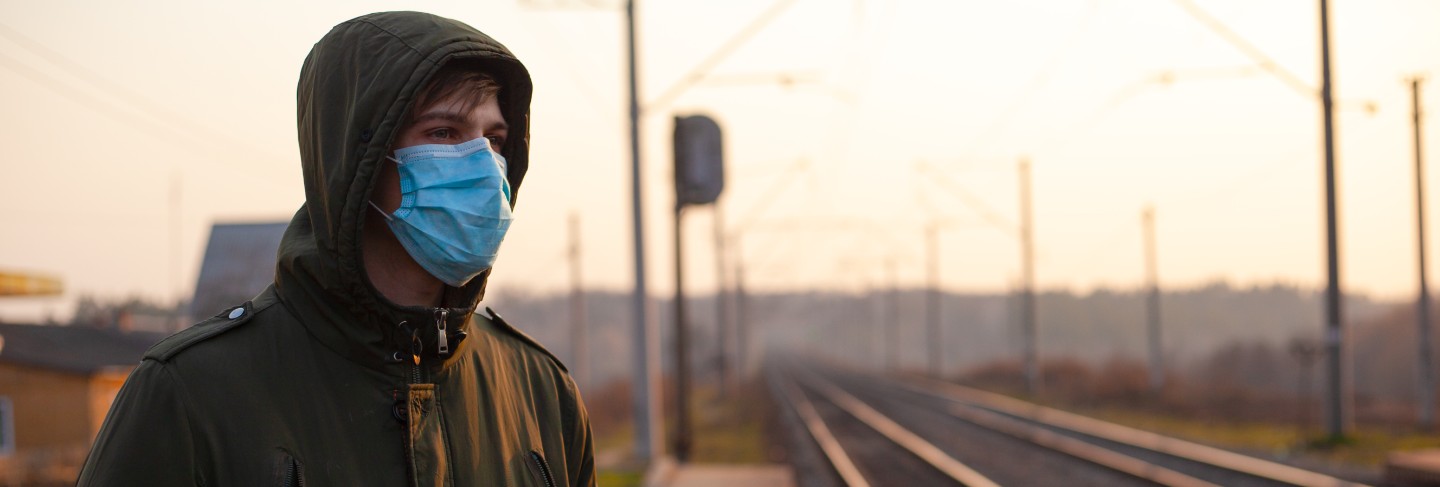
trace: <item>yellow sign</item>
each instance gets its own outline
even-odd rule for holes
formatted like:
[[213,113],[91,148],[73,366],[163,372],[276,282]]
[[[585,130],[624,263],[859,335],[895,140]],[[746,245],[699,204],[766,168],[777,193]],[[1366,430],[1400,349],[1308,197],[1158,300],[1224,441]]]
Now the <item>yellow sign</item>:
[[60,280],[56,278],[14,273],[0,272],[0,296],[33,296],[58,295],[62,293],[63,288]]

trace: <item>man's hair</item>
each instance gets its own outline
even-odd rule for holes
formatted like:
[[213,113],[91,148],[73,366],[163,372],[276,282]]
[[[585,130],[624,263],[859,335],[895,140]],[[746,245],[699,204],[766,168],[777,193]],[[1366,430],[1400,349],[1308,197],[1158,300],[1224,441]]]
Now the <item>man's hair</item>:
[[427,109],[435,103],[459,94],[457,109],[467,112],[498,94],[502,86],[494,77],[470,63],[458,62],[451,62],[440,68],[432,77],[426,86],[418,92],[406,123],[408,125],[418,111]]

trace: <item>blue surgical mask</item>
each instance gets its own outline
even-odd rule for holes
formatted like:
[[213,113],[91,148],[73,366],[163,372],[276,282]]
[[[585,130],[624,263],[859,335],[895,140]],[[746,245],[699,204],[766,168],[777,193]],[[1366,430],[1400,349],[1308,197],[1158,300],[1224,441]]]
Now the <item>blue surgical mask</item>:
[[499,247],[511,222],[510,193],[504,158],[492,151],[487,138],[478,138],[456,145],[419,145],[396,150],[392,159],[396,163],[400,178],[401,203],[393,214],[387,214],[371,203],[383,215],[396,238],[418,264],[436,278],[451,286],[460,287],[493,266]]

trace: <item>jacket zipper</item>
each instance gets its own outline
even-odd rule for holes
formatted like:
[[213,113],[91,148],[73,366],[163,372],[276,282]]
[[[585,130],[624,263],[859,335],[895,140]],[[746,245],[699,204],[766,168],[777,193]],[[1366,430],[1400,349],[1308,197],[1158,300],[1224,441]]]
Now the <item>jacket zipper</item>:
[[448,309],[442,308],[436,309],[437,347],[437,354],[442,357],[448,355],[450,352],[447,334],[447,328]]
[[548,465],[542,455],[537,452],[532,450],[530,453],[530,457],[538,468],[545,486],[548,487],[556,487]]
[[303,477],[300,473],[297,459],[289,458],[287,464],[287,468],[283,486],[288,487],[304,487],[304,482]]

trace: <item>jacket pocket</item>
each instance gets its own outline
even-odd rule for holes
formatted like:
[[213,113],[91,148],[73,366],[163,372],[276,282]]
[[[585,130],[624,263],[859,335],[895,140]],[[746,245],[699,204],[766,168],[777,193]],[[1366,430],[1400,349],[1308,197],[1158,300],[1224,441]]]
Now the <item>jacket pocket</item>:
[[527,463],[537,483],[545,487],[558,487],[543,454],[535,450],[531,450],[528,455],[528,459]]
[[280,449],[275,469],[275,485],[283,487],[305,487],[303,464],[291,454],[287,451]]

